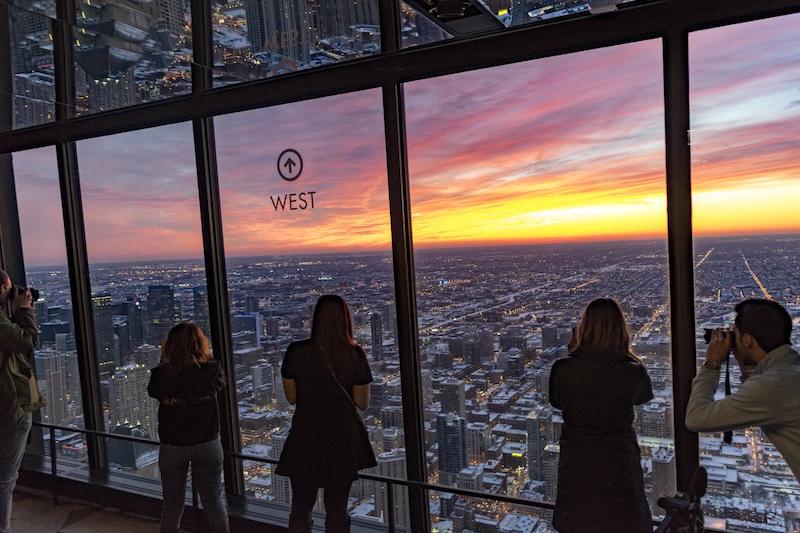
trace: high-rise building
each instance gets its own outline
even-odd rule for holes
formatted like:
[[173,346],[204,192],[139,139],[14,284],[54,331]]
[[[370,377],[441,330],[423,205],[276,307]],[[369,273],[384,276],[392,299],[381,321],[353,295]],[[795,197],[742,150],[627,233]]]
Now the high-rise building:
[[[288,477],[277,475],[273,473],[272,480],[272,492],[276,503],[284,505],[291,505],[291,483]],[[272,445],[269,454],[270,459],[278,460],[279,459],[288,436],[288,429],[284,429],[272,436]]]
[[560,448],[558,444],[548,444],[544,450],[542,461],[542,476],[545,483],[545,493],[548,501],[555,501],[557,492],[558,476],[558,468],[560,453]]
[[664,514],[665,511],[657,505],[658,498],[662,496],[673,496],[676,492],[676,481],[675,458],[674,451],[664,447],[660,447],[653,450],[651,459],[652,469],[652,490],[649,496],[651,512],[654,516]]
[[42,410],[43,419],[46,423],[58,425],[66,418],[67,393],[65,361],[64,354],[52,349],[44,349],[35,351],[34,359],[39,386],[47,405]]
[[110,375],[113,371],[114,364],[113,351],[114,344],[113,339],[114,334],[113,329],[113,306],[112,297],[108,294],[102,294],[92,297],[97,355],[98,360],[100,364],[100,371],[101,375]]
[[130,340],[131,351],[145,342],[144,331],[144,311],[139,302],[130,298],[120,304],[120,314],[125,315],[128,328],[128,333]]
[[161,345],[164,341],[169,331],[175,323],[177,319],[176,314],[174,293],[171,287],[167,285],[150,285],[148,288],[147,305],[148,344]]
[[124,317],[119,316],[115,316],[113,322],[113,343],[114,360],[116,366],[124,366],[130,362],[131,351],[129,331],[128,325]]
[[[404,448],[398,448],[380,454],[376,457],[377,465],[373,470],[380,476],[402,479],[406,477],[406,456]],[[395,523],[399,526],[404,527],[410,525],[409,512],[408,491],[400,485],[393,485],[393,495]],[[376,515],[383,518],[383,524],[388,523],[388,497],[386,493],[386,483],[376,483],[376,492],[377,490],[375,505]]]
[[308,61],[313,38],[309,3],[292,0],[245,0],[244,4],[247,22],[248,39],[254,52],[271,52],[282,56],[287,62],[283,68],[290,70],[295,70],[302,67]]
[[157,17],[165,22],[167,29],[174,33],[179,35],[184,33],[185,17],[182,0],[158,0],[155,4],[157,11]]
[[265,50],[266,35],[265,30],[264,0],[244,0],[245,13],[247,24],[247,36],[253,52],[260,52]]
[[109,382],[109,406],[111,427],[120,426],[140,427],[153,439],[156,435],[156,428],[157,402],[148,397],[147,390],[150,374],[150,369],[143,365],[131,364],[116,369]]
[[466,413],[465,402],[465,385],[463,380],[452,378],[447,378],[440,383],[440,392],[441,414],[454,413],[460,417],[465,417]]
[[373,313],[370,315],[371,333],[371,354],[374,361],[381,361],[383,357],[383,331],[382,318],[379,313]]
[[246,340],[253,346],[260,347],[263,343],[263,331],[264,331],[262,315],[258,312],[245,313],[233,315],[231,319],[232,330],[234,334],[244,334],[239,340],[243,341]]
[[210,319],[208,295],[207,286],[195,286],[192,291],[193,299],[193,320],[204,332],[208,336],[210,336]]
[[398,336],[397,331],[397,309],[394,301],[389,301],[384,304],[383,309],[384,326],[388,334],[396,341]]
[[466,422],[464,418],[452,414],[438,414],[437,421],[438,461],[441,483],[453,485],[456,475],[467,465],[466,448]]
[[528,471],[529,479],[543,481],[545,473],[544,470],[544,454],[547,445],[554,442],[554,434],[552,420],[552,411],[549,406],[541,405],[530,412],[526,421],[528,452]]
[[488,424],[481,422],[471,422],[466,424],[466,437],[467,459],[469,464],[478,464],[486,461],[486,453],[492,442],[491,435],[491,429]]

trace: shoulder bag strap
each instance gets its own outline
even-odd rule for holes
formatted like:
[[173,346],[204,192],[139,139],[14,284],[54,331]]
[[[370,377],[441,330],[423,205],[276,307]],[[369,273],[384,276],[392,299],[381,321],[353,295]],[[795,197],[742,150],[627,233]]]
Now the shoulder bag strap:
[[320,346],[320,355],[324,362],[328,370],[331,377],[336,384],[338,388],[346,398],[348,402],[353,408],[358,415],[359,413],[358,409],[353,400],[350,394],[348,393],[339,380],[336,375],[322,348]]

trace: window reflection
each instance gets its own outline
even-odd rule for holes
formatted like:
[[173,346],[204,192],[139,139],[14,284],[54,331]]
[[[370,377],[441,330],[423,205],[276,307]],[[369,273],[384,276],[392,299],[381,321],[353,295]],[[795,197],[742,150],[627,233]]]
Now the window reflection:
[[73,29],[76,67],[76,90],[78,101],[78,114],[99,112],[191,92],[191,15],[188,3],[177,0],[79,0],[76,7],[77,27]]

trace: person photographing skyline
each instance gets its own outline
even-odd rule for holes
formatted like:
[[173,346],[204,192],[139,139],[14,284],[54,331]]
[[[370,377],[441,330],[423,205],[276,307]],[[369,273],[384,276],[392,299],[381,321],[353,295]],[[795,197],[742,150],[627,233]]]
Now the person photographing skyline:
[[[720,432],[759,426],[782,455],[795,477],[800,481],[800,366],[800,355],[791,345],[792,320],[786,309],[775,301],[763,299],[747,299],[735,306],[736,316],[733,329],[718,328],[714,330],[707,351],[705,360],[694,379],[686,413],[686,428],[698,432]],[[742,371],[742,383],[734,393],[720,400],[715,400],[714,396],[721,372],[720,367],[731,351]]]
[[640,452],[634,427],[634,406],[644,404],[653,398],[650,378],[644,366],[631,350],[629,332],[620,306],[612,299],[600,298],[592,301],[586,308],[569,344],[570,356],[556,361],[549,376],[549,397],[552,406],[562,411],[564,423],[560,441],[557,492],[553,523],[559,533],[643,533],[652,531],[652,520],[645,494]]

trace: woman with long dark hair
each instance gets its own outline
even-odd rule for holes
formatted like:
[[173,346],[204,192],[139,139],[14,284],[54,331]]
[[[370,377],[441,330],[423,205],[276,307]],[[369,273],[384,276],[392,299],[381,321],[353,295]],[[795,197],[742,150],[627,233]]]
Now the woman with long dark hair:
[[187,475],[190,466],[211,531],[224,533],[229,531],[228,520],[222,483],[223,452],[219,436],[219,419],[216,396],[225,384],[221,366],[213,360],[208,339],[199,326],[188,322],[180,322],[171,329],[163,346],[160,365],[151,371],[148,394],[159,401],[158,418],[158,430],[160,442],[159,463],[163,493],[161,528],[162,533],[178,532],[184,507]]
[[550,375],[549,398],[552,406],[562,410],[564,421],[560,441],[557,493],[553,524],[560,533],[637,533],[652,532],[653,525],[644,490],[640,452],[633,426],[635,405],[643,404],[653,398],[649,376],[643,364],[632,352],[630,337],[621,308],[613,299],[601,298],[591,302],[586,308],[579,326],[573,330],[569,356],[555,362]]
[[281,371],[287,401],[296,406],[290,430],[282,451],[276,473],[290,478],[292,486],[292,505],[289,527],[292,532],[310,532],[312,525],[311,514],[319,489],[323,488],[326,513],[326,531],[336,533],[349,531],[347,501],[352,483],[357,477],[358,470],[377,465],[358,409],[365,410],[369,403],[369,385],[372,379],[365,352],[354,340],[350,311],[344,299],[335,295],[323,295],[318,299],[314,312],[310,339],[292,343],[287,349]]

